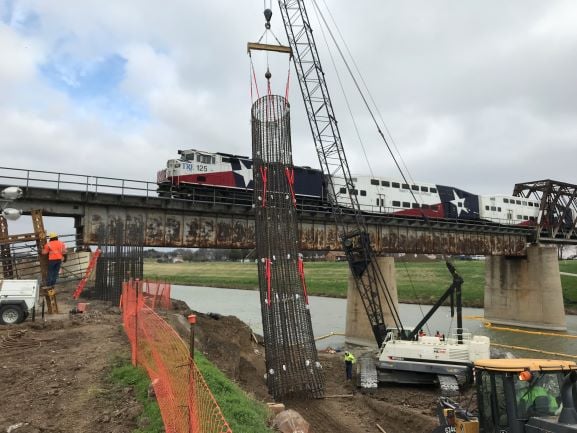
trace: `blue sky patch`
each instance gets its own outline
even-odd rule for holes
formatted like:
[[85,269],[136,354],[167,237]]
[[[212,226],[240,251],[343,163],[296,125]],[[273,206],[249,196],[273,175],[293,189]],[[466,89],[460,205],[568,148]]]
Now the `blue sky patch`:
[[135,101],[129,98],[119,90],[119,85],[125,77],[125,68],[127,60],[118,54],[111,54],[106,57],[82,61],[67,54],[60,54],[53,57],[39,67],[40,73],[50,86],[66,94],[75,102],[83,108],[95,113],[100,117],[106,118],[114,123],[121,122],[129,118],[142,120],[147,117],[146,110]]

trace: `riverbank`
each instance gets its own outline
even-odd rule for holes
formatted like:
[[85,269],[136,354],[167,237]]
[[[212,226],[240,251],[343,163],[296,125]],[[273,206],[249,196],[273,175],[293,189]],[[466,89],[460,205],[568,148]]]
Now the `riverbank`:
[[[148,259],[144,264],[144,277],[153,280],[164,280],[181,285],[232,288],[254,290],[258,289],[258,278],[256,263],[222,262],[204,262],[158,263]],[[400,303],[417,303],[427,305],[433,304],[444,292],[452,281],[444,262],[440,261],[414,262],[395,261],[398,293]],[[305,271],[308,294],[315,296],[345,298],[347,290],[348,266],[347,262],[305,262]],[[463,290],[463,306],[483,307],[485,276],[485,261],[454,261],[457,270],[464,279]],[[577,308],[571,305],[571,301],[577,301],[577,278],[561,274],[561,279],[568,312],[576,312]],[[561,272],[577,273],[577,260],[559,262]]]

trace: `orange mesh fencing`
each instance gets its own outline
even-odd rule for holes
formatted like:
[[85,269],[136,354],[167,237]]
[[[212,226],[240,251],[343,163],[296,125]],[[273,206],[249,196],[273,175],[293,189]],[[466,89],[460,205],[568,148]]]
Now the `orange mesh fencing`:
[[[167,282],[154,282],[146,280],[138,282],[142,286],[141,291],[144,296],[145,303],[154,310],[157,308],[161,308],[167,310],[171,309],[171,284]],[[137,284],[136,280],[133,284]]]
[[160,409],[166,433],[232,433],[214,397],[190,355],[190,350],[173,328],[157,314],[147,303],[151,298],[142,293],[143,284],[137,281],[124,282],[121,302],[125,331],[131,343],[133,365],[142,365],[147,371],[152,383]]

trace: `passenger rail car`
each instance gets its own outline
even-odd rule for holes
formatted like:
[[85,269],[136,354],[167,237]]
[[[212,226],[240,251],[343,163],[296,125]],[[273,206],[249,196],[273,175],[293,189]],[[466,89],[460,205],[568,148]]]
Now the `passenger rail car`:
[[[455,187],[420,182],[408,184],[394,179],[368,176],[353,177],[354,189],[348,192],[343,178],[333,178],[337,202],[345,207],[350,206],[349,193],[355,195],[362,210],[368,212],[397,215],[416,216],[425,215],[430,218],[469,220],[482,220],[511,225],[530,226],[535,225],[539,212],[540,203],[535,200],[505,195],[476,195]],[[166,167],[158,172],[157,177],[159,195],[172,196],[186,195],[187,191],[203,186],[237,190],[252,191],[253,186],[252,167],[252,160],[248,157],[217,152],[217,153],[189,149],[178,151],[180,158],[168,160]],[[322,171],[308,167],[295,167],[295,195],[304,198],[311,198],[326,201]]]

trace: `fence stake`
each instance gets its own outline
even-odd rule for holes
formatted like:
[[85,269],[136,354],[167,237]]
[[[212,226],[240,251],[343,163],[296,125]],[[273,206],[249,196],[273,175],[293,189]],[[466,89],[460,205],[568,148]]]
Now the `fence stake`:
[[194,326],[196,323],[196,315],[192,314],[190,314],[187,318],[190,325],[190,355],[192,361],[194,358]]

